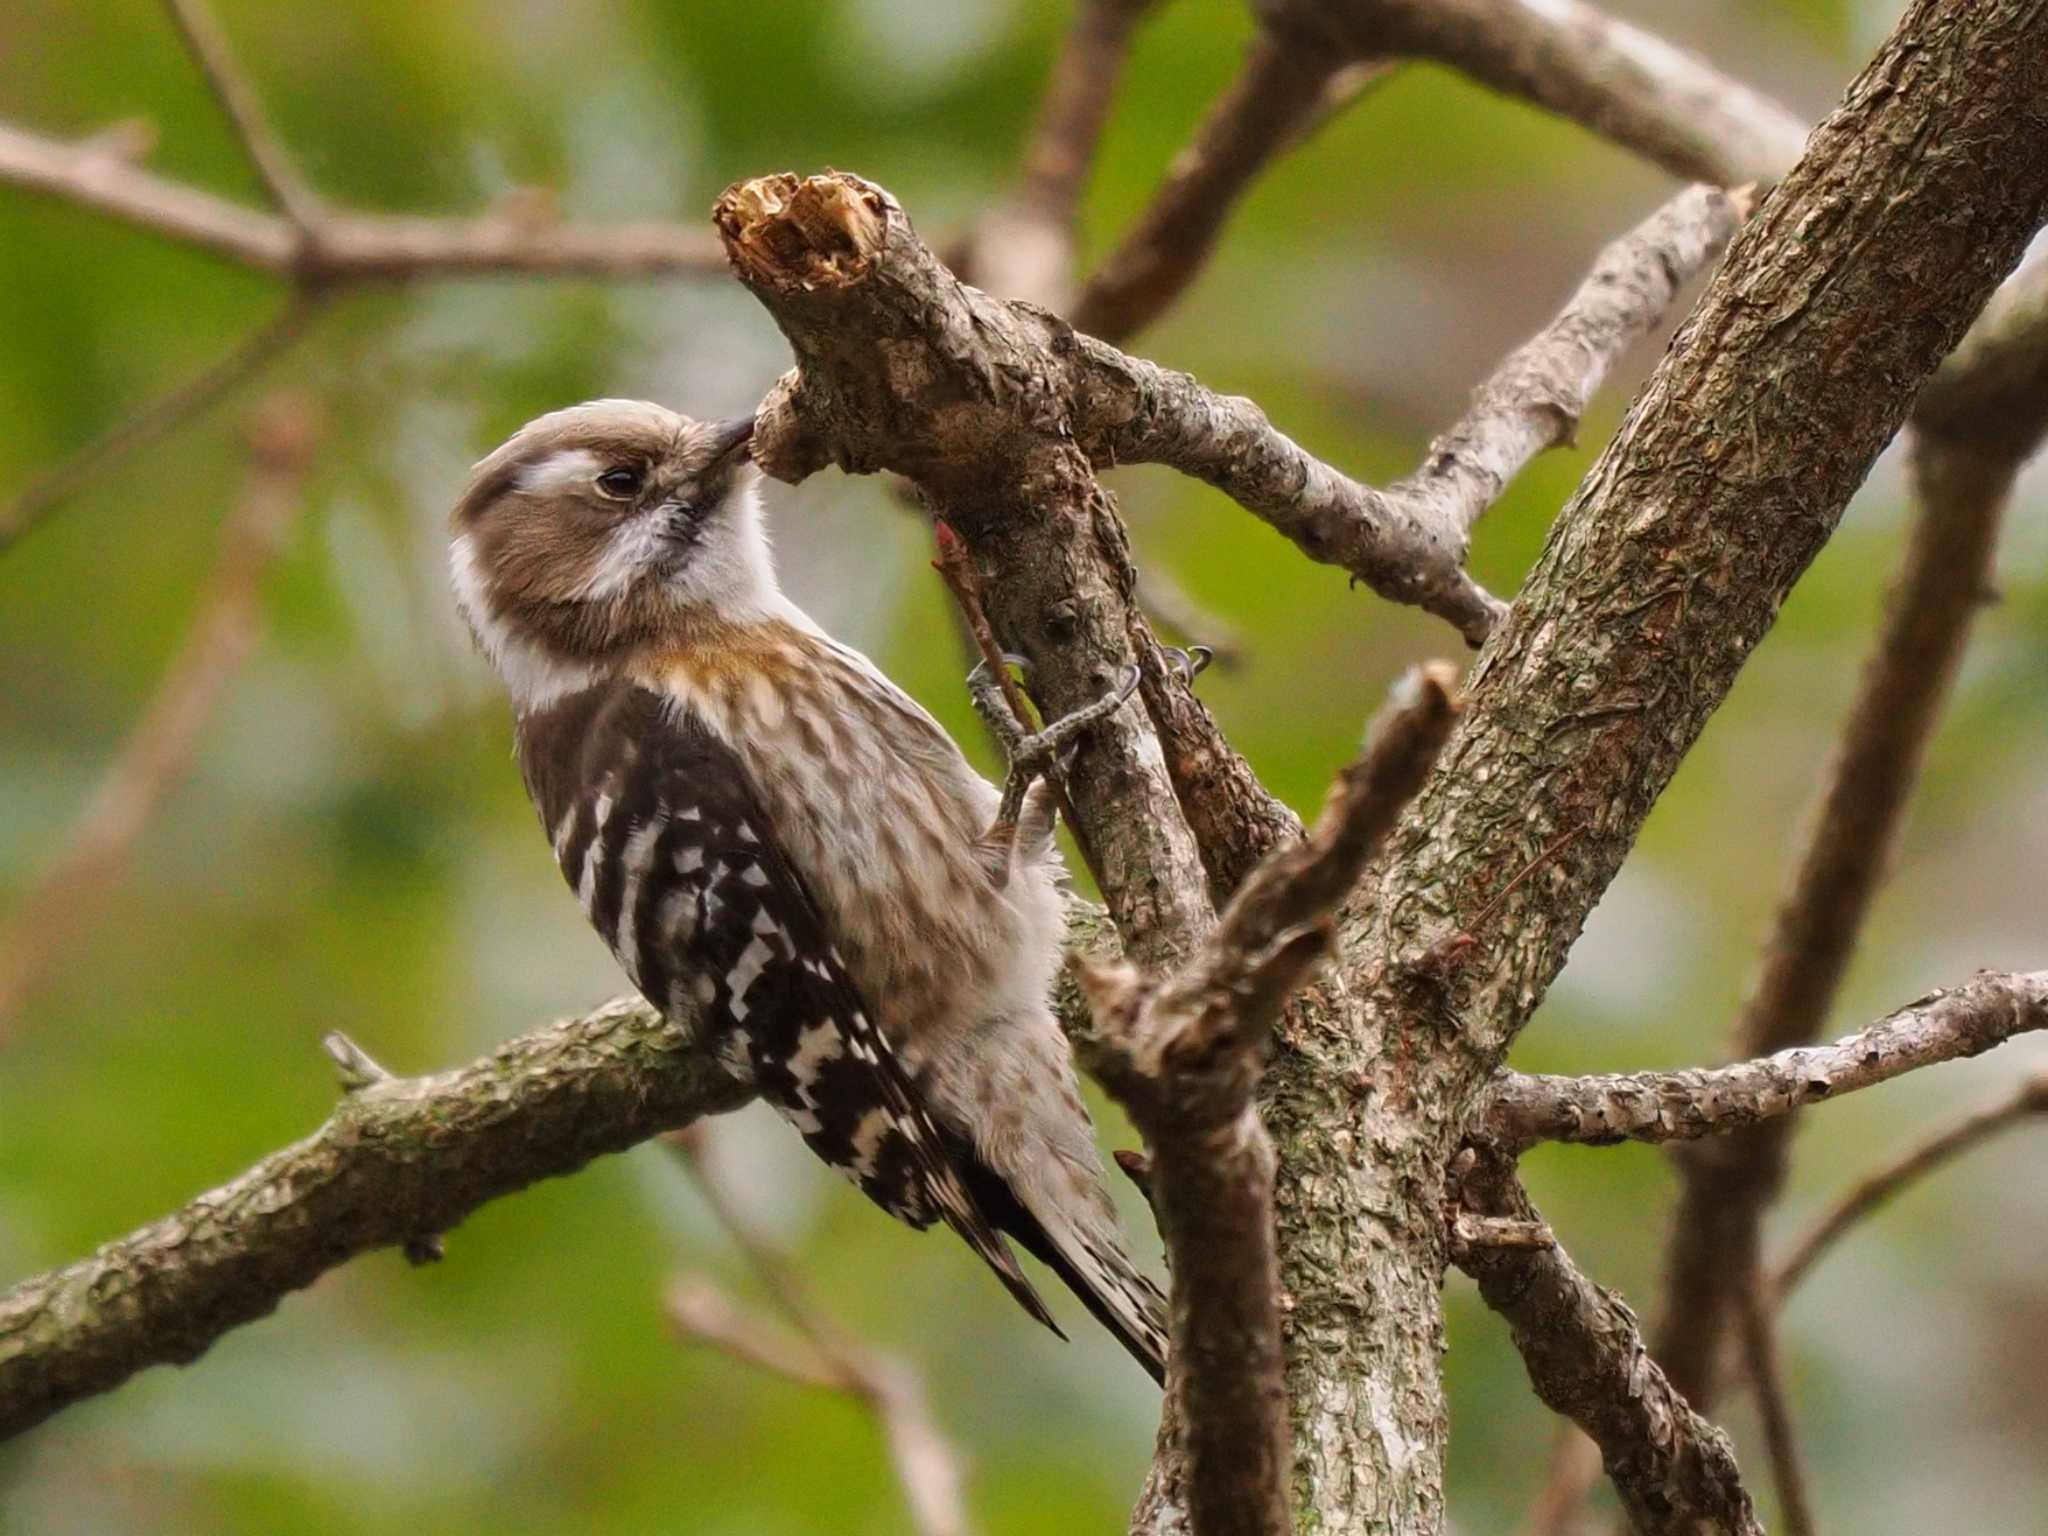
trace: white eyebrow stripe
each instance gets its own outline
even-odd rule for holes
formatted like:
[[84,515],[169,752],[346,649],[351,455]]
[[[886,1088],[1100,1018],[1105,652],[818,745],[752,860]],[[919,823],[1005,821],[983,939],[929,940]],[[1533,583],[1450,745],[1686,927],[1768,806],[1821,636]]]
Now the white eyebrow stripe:
[[519,489],[527,494],[544,496],[558,494],[570,488],[584,485],[594,478],[603,463],[598,455],[587,449],[575,448],[559,450],[525,467],[518,476]]

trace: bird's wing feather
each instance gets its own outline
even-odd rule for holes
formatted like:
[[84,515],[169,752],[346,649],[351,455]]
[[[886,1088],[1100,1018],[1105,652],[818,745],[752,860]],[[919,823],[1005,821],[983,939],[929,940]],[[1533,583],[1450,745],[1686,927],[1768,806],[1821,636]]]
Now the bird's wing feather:
[[522,765],[563,869],[592,921],[645,995],[665,1011],[697,1010],[722,1053],[803,1136],[814,1152],[892,1214],[919,1228],[942,1218],[983,1258],[1032,1316],[1055,1328],[1050,1314],[973,1195],[914,1086],[848,975],[806,884],[783,850],[742,759],[691,715],[644,688],[622,683],[577,696],[521,726]]

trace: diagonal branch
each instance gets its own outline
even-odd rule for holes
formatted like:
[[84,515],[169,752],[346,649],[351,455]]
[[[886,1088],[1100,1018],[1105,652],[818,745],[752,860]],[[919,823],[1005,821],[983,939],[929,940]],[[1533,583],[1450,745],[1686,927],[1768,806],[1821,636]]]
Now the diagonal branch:
[[[1763,1536],[1725,1435],[1691,1408],[1651,1357],[1633,1313],[1621,1299],[1588,1279],[1555,1242],[1545,1246],[1477,1246],[1454,1252],[1455,1263],[1473,1277],[1488,1305],[1508,1322],[1539,1398],[1592,1437],[1637,1536]],[[1541,1220],[1509,1163],[1482,1156],[1468,1163],[1459,1194],[1465,1207],[1524,1222]]]
[[1204,264],[1234,210],[1266,167],[1391,73],[1389,65],[1369,62],[1349,65],[1325,52],[1302,48],[1264,32],[1252,44],[1241,73],[1212,106],[1193,139],[1172,164],[1149,204],[1088,279],[1071,313],[1076,329],[1108,341],[1121,341],[1152,323],[1180,297]]
[[216,704],[257,640],[262,582],[299,508],[318,429],[311,407],[301,399],[283,398],[270,401],[250,431],[248,474],[237,506],[224,532],[218,561],[199,600],[197,613],[144,710],[54,859],[0,932],[0,1047],[18,1030],[21,1004],[64,948],[99,910],[162,798],[185,776]]
[[1771,1294],[1780,1305],[1825,1253],[1856,1224],[1881,1208],[1903,1189],[2001,1131],[2034,1118],[2048,1117],[2048,1070],[2036,1070],[1997,1097],[1909,1147],[1861,1179],[1795,1241],[1768,1281]]
[[1685,179],[1727,186],[1778,181],[1797,160],[1807,139],[1807,124],[1775,102],[1649,32],[1576,0],[1341,0],[1329,6],[1304,6],[1300,0],[1257,0],[1276,25],[1293,27],[1326,46],[1333,42],[1356,57],[1403,55],[1437,60],[1496,90],[1562,116]]
[[468,1067],[431,1077],[375,1081],[352,1092],[320,1129],[168,1216],[103,1246],[88,1259],[23,1281],[0,1297],[0,1439],[21,1432],[75,1401],[108,1390],[149,1365],[192,1362],[228,1330],[270,1313],[285,1296],[353,1256],[448,1230],[484,1203],[701,1117],[738,1107],[752,1095],[726,1074],[692,1017],[665,1022],[639,999],[620,999],[594,1012],[512,1040]]
[[216,362],[143,405],[54,466],[37,473],[0,512],[0,553],[34,529],[60,501],[123,459],[169,435],[223,400],[303,337],[318,303],[304,294],[294,296],[273,317],[248,334]]
[[[1294,1198],[1281,1209],[1299,1498],[1322,1522],[1436,1530],[1442,1522],[1441,1299],[1411,1277],[1435,1275],[1443,1252],[1443,1173],[1475,1103],[1551,982],[1658,798],[1930,376],[2048,216],[2048,15],[2030,0],[1919,0],[1749,222],[1552,532],[1508,617],[1473,666],[1466,719],[1347,909],[1340,980],[1349,988],[1345,1025],[1285,1038],[1262,1083],[1262,1107]],[[1332,1095],[1351,1089],[1352,1147],[1371,1147],[1370,1159],[1328,1145]],[[1389,1390],[1413,1408],[1392,1433],[1374,1415]],[[1373,1393],[1348,1385],[1366,1367]]]
[[249,268],[326,287],[460,275],[573,275],[620,278],[715,273],[723,267],[717,244],[693,229],[651,222],[597,226],[561,223],[514,206],[476,217],[435,218],[377,215],[328,208],[317,220],[310,243],[284,216],[260,211],[136,167],[125,156],[98,142],[68,143],[0,123],[0,181],[83,207]]
[[[638,997],[621,997],[586,1014],[513,1039],[467,1067],[429,1077],[393,1078],[342,1036],[328,1037],[348,1096],[320,1129],[162,1219],[105,1245],[86,1260],[24,1280],[0,1295],[0,1441],[73,1403],[111,1389],[151,1364],[190,1363],[230,1330],[269,1314],[287,1295],[359,1254],[387,1246],[430,1257],[437,1236],[489,1201],[752,1099],[752,1090],[730,1077],[692,1012],[666,1022]],[[1106,959],[1115,949],[1099,909],[1070,900],[1067,942],[1076,955]],[[1064,1018],[1079,1020],[1084,1006],[1069,988],[1055,1001]]]
[[1071,281],[1076,228],[1081,202],[1136,28],[1161,0],[1078,0],[1075,17],[1040,104],[1038,119],[1015,191],[983,217],[976,230],[970,267],[977,285],[1000,296],[1024,299],[1064,311]]
[[1245,882],[1202,947],[1174,974],[1153,980],[1129,965],[1089,965],[1081,976],[1097,1025],[1082,1043],[1084,1061],[1127,1110],[1152,1149],[1147,1189],[1168,1248],[1174,1283],[1170,1386],[1186,1436],[1192,1529],[1207,1533],[1283,1533],[1289,1529],[1289,1452],[1273,1205],[1274,1153],[1252,1104],[1266,1041],[1283,1002],[1300,987],[1330,939],[1329,918],[1420,783],[1456,720],[1453,669],[1439,664],[1407,675],[1371,731],[1363,756],[1340,775],[1310,836],[1273,854]]
[[[2048,434],[2048,260],[2024,266],[1997,294],[1915,404],[1909,466],[1918,509],[1879,634],[1845,721],[1767,943],[1762,966],[1735,1026],[1735,1055],[1759,1056],[1816,1038],[1826,1020],[1893,855],[1925,755],[1954,682],[1969,633],[1991,587],[1997,539],[2016,470]],[[1711,1403],[1735,1294],[1756,1281],[1759,1225],[1786,1174],[1792,1126],[1785,1122],[1717,1144],[1686,1160],[1672,1228],[1658,1353],[1675,1379],[1696,1401]]]
[[881,1426],[918,1536],[966,1536],[969,1526],[962,1496],[963,1476],[958,1456],[934,1423],[918,1376],[905,1362],[871,1348],[848,1334],[815,1300],[788,1257],[747,1219],[717,1168],[706,1126],[698,1123],[662,1138],[678,1155],[715,1216],[745,1254],[777,1306],[800,1336],[800,1342],[788,1340],[741,1310],[706,1280],[679,1284],[669,1298],[669,1317],[685,1335],[705,1340],[762,1369],[806,1385],[840,1393],[863,1405]]
[[1536,454],[1570,438],[1581,412],[1621,354],[1664,316],[1682,286],[1716,259],[1741,222],[1746,203],[1708,187],[1690,188],[1601,254],[1592,272],[1552,323],[1518,350],[1476,391],[1467,416],[1436,442],[1420,470],[1382,491],[1362,484],[1316,459],[1274,428],[1253,401],[1214,394],[1195,380],[1082,338],[1081,353],[1089,368],[1077,434],[1097,463],[1163,463],[1213,484],[1294,541],[1312,559],[1339,566],[1391,599],[1417,604],[1453,623],[1475,645],[1489,634],[1502,608],[1473,584],[1463,568],[1472,529],[1518,471]]
[[312,231],[321,216],[321,205],[272,127],[255,88],[242,71],[217,21],[202,0],[164,0],[165,6],[185,46],[232,125],[246,155],[276,206],[302,231]]
[[1603,1145],[1623,1140],[1678,1141],[1718,1135],[1789,1115],[1807,1105],[1891,1080],[1913,1070],[1982,1054],[2025,1032],[2048,1028],[2048,971],[2027,973],[1983,972],[1956,988],[1934,992],[1853,1035],[1827,1045],[1792,1049],[1772,1056],[1714,1069],[1575,1077],[1503,1073],[1482,1112],[1485,1138],[1509,1153],[1518,1153],[1544,1140]]

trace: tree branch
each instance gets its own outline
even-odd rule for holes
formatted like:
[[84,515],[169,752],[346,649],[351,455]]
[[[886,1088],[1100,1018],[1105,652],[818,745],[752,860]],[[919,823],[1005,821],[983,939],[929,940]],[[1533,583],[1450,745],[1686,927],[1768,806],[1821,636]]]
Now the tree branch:
[[958,1456],[934,1423],[918,1375],[905,1363],[854,1339],[819,1305],[789,1259],[748,1220],[719,1173],[702,1123],[666,1135],[712,1212],[748,1258],[774,1302],[801,1336],[801,1344],[786,1339],[743,1311],[707,1280],[688,1281],[671,1291],[669,1317],[685,1335],[700,1338],[760,1368],[802,1384],[839,1393],[860,1402],[880,1424],[918,1536],[965,1536],[970,1527],[962,1496],[963,1477]]
[[[1974,622],[1991,588],[1997,539],[2017,467],[2048,434],[2048,262],[2034,262],[1998,292],[1914,405],[1909,471],[1919,507],[1879,634],[1829,764],[1753,987],[1736,1022],[1734,1054],[1747,1057],[1779,1051],[1815,1038],[1827,1019],[1904,825],[1908,805]],[[1703,1405],[1712,1403],[1736,1293],[1757,1283],[1758,1228],[1786,1175],[1793,1126],[1786,1121],[1705,1149],[1681,1164],[1682,1183],[1671,1232],[1658,1354],[1682,1389]]]
[[1288,1437],[1273,1210],[1273,1151],[1251,1102],[1268,1036],[1281,1005],[1301,984],[1329,941],[1328,915],[1349,889],[1448,737],[1457,713],[1453,668],[1440,664],[1408,674],[1370,733],[1364,755],[1339,777],[1309,838],[1278,851],[1247,879],[1200,950],[1167,979],[1149,979],[1129,964],[1088,966],[1081,977],[1097,1026],[1083,1044],[1083,1059],[1130,1114],[1151,1148],[1147,1190],[1167,1242],[1173,1281],[1172,1392],[1185,1430],[1191,1524],[1206,1536],[1258,1536],[1290,1530]]
[[736,1108],[752,1095],[725,1073],[692,1018],[666,1023],[638,999],[621,998],[588,1014],[512,1040],[466,1068],[432,1077],[383,1080],[354,1091],[315,1134],[264,1159],[244,1174],[79,1262],[22,1282],[0,1297],[0,1438],[18,1433],[75,1401],[108,1390],[149,1365],[194,1361],[226,1331],[270,1313],[283,1297],[357,1254],[444,1232],[486,1202],[704,1116]]
[[[1042,309],[1001,301],[959,283],[918,238],[893,198],[857,177],[764,177],[729,188],[714,211],[739,278],[775,317],[798,361],[758,411],[755,459],[771,476],[796,482],[832,461],[851,471],[891,470],[908,476],[966,543],[989,621],[1003,646],[1030,659],[1030,693],[1048,720],[1083,707],[1156,648],[1130,601],[1134,581],[1124,529],[1065,425],[1075,339],[1071,329]],[[1206,870],[1149,718],[1129,704],[1084,741],[1067,773],[1067,788],[1098,862],[1102,888],[1128,951],[1149,964],[1184,953],[1214,922]],[[1236,757],[1218,733],[1212,743],[1217,757]]]
[[141,169],[96,140],[71,144],[0,123],[0,184],[10,184],[97,212],[255,270],[326,288],[458,275],[518,274],[625,278],[717,272],[723,263],[717,243],[697,231],[654,222],[597,226],[558,223],[525,207],[510,207],[470,219],[376,215],[329,208],[315,220],[309,240],[283,215],[265,213]]
[[1722,1134],[1790,1114],[1807,1105],[1891,1080],[1912,1070],[1982,1054],[2025,1032],[2048,1027],[2048,972],[2010,973],[1982,972],[1957,988],[1931,993],[1865,1029],[1828,1045],[1800,1048],[1721,1068],[1576,1077],[1503,1073],[1483,1111],[1484,1137],[1514,1154],[1544,1140],[1604,1145],[1624,1140],[1681,1141]]
[[1858,1222],[1873,1214],[1910,1184],[1926,1176],[1998,1132],[2037,1116],[2048,1116],[2048,1071],[2035,1071],[2002,1094],[1907,1148],[1856,1183],[1794,1243],[1770,1279],[1770,1293],[1780,1305],[1830,1247]]
[[36,474],[0,512],[0,553],[32,530],[55,505],[124,458],[166,436],[223,400],[301,338],[318,304],[302,294],[293,296],[273,317],[247,335],[215,363],[141,406],[59,463]]
[[1063,312],[1068,306],[1076,225],[1082,199],[1135,29],[1160,0],[1082,0],[1042,99],[1036,128],[1023,160],[1018,188],[979,221],[969,268],[977,285],[1000,296],[1025,299]]
[[1805,1471],[1782,1368],[1773,1317],[1760,1283],[1745,1287],[1736,1300],[1738,1332],[1749,1380],[1755,1389],[1764,1436],[1787,1536],[1814,1536],[1815,1527]]
[[295,397],[268,401],[250,429],[245,483],[222,537],[219,558],[200,596],[194,618],[147,704],[53,859],[0,932],[0,1048],[18,1031],[20,1008],[56,956],[102,905],[161,799],[187,772],[214,707],[253,647],[260,629],[262,582],[297,513],[319,430],[311,404]]
[[202,0],[165,0],[165,7],[181,39],[228,118],[245,153],[274,203],[301,232],[315,229],[323,210],[270,124],[258,93],[243,73],[216,21]]
[[1786,109],[1683,50],[1577,0],[1347,0],[1321,9],[1304,7],[1296,0],[1259,0],[1259,7],[1277,26],[1312,27],[1309,37],[1366,58],[1395,54],[1438,60],[1490,87],[1560,115],[1683,178],[1725,186],[1775,182],[1791,168],[1807,140],[1807,125]]
[[1241,73],[1211,107],[1192,142],[1177,156],[1148,205],[1086,282],[1071,312],[1076,329],[1109,342],[1122,341],[1153,322],[1181,296],[1205,263],[1234,210],[1264,169],[1390,73],[1389,65],[1371,62],[1349,65],[1325,51],[1308,51],[1266,32],[1253,41]]
[[1464,569],[1471,530],[1517,472],[1539,452],[1569,439],[1588,400],[1624,350],[1660,320],[1682,287],[1719,255],[1742,221],[1745,204],[1711,188],[1695,186],[1602,252],[1589,276],[1550,325],[1507,358],[1475,394],[1468,414],[1434,444],[1418,471],[1383,491],[1358,483],[1310,455],[1274,428],[1253,401],[1213,394],[1195,380],[1081,337],[1088,373],[1076,433],[1097,463],[1163,463],[1213,484],[1284,534],[1313,559],[1342,567],[1386,597],[1421,606],[1454,624],[1474,645],[1484,640],[1503,609],[1473,584]]
[[[1725,1435],[1691,1408],[1671,1384],[1646,1348],[1634,1314],[1619,1297],[1589,1280],[1554,1241],[1550,1245],[1470,1247],[1453,1253],[1455,1262],[1475,1280],[1486,1303],[1507,1321],[1539,1399],[1592,1437],[1637,1536],[1763,1536]],[[1526,1222],[1541,1221],[1509,1163],[1485,1157],[1468,1160],[1459,1195],[1464,1207]]]
[[[1654,803],[1927,379],[2048,213],[2048,14],[2020,0],[1920,0],[1733,243],[1720,270],[1553,531],[1515,606],[1474,664],[1466,719],[1346,910],[1337,978],[1348,990],[1337,1020],[1283,1037],[1261,1092],[1289,1200],[1280,1211],[1299,1506],[1326,1523],[1438,1530],[1442,1520],[1441,1300],[1428,1283],[1442,1262],[1444,1170],[1474,1102],[1548,987]],[[1349,1092],[1347,1136],[1331,1138],[1332,1096]],[[1400,1403],[1398,1428],[1381,1417],[1386,1402]]]

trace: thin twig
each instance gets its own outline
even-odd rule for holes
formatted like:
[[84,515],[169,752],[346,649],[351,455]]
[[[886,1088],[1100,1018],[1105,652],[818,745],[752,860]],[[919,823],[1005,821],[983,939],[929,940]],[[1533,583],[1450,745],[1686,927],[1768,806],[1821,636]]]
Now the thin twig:
[[1779,1306],[1829,1248],[1859,1222],[1873,1214],[1904,1189],[1994,1135],[2033,1118],[2048,1116],[2048,1071],[2036,1071],[1996,1098],[1911,1146],[1860,1179],[1795,1242],[1777,1268],[1770,1282],[1771,1293]]
[[1758,1285],[1746,1286],[1737,1300],[1738,1330],[1749,1380],[1755,1389],[1768,1453],[1786,1536],[1814,1536],[1815,1527],[1795,1423],[1784,1382],[1771,1310]]
[[0,551],[4,551],[30,532],[54,507],[130,455],[160,440],[226,398],[303,336],[318,302],[304,293],[295,295],[271,318],[252,331],[213,364],[139,407],[57,464],[38,472],[0,512]]
[[700,1123],[662,1137],[676,1153],[716,1218],[744,1253],[772,1300],[800,1335],[801,1345],[765,1328],[702,1280],[676,1288],[669,1301],[670,1317],[685,1333],[716,1345],[762,1369],[809,1386],[839,1392],[863,1404],[881,1425],[919,1536],[965,1536],[970,1527],[963,1502],[961,1461],[932,1420],[920,1380],[907,1365],[852,1338],[813,1298],[787,1254],[749,1221],[717,1170],[706,1127]]
[[250,434],[248,471],[238,506],[223,534],[221,553],[190,628],[141,716],[53,860],[0,935],[0,1045],[19,1029],[22,1002],[109,895],[142,832],[165,796],[187,771],[215,706],[254,644],[259,627],[261,582],[298,508],[317,433],[311,409],[304,401],[280,398],[266,405]]
[[1223,673],[1233,671],[1245,660],[1246,650],[1242,634],[1233,623],[1203,606],[1176,577],[1155,563],[1139,570],[1135,595],[1138,608],[1160,629],[1176,641],[1208,648],[1214,666]]
[[478,216],[440,218],[374,215],[326,207],[309,243],[288,217],[251,208],[143,169],[96,139],[71,144],[0,123],[0,184],[11,184],[95,211],[255,270],[328,287],[461,275],[574,275],[620,278],[723,273],[725,263],[717,242],[696,228],[649,222],[597,226],[559,223],[527,201]]
[[1539,452],[1569,439],[1583,409],[1621,354],[1665,314],[1681,287],[1717,258],[1747,213],[1748,199],[1706,187],[1689,188],[1600,254],[1591,273],[1551,323],[1511,355],[1476,392],[1466,417],[1436,441],[1418,471],[1382,491],[1354,480],[1295,445],[1250,400],[1217,395],[1193,379],[1083,337],[1079,351],[1089,370],[1076,434],[1098,464],[1163,463],[1214,485],[1281,532],[1316,561],[1338,565],[1393,600],[1415,603],[1451,621],[1476,646],[1490,633],[1504,606],[1475,586],[1464,567],[1472,529],[1518,471]]
[[709,1345],[758,1370],[808,1388],[853,1396],[858,1390],[852,1378],[808,1341],[753,1315],[703,1275],[685,1275],[671,1284],[665,1304],[668,1318],[683,1339]]
[[312,234],[322,214],[319,200],[299,171],[269,121],[258,93],[241,69],[217,21],[202,0],[164,0],[165,7],[183,42],[232,125],[244,151],[273,202],[303,233]]
[[[1035,714],[1018,683],[988,621],[981,595],[981,582],[967,544],[943,517],[932,520],[937,556],[931,563],[952,595],[981,662],[994,677],[1006,705],[1020,727],[1029,732]],[[1100,887],[1101,873],[1083,825],[1070,800],[1059,765],[1053,764],[1043,774],[1091,879]]]
[[1545,1140],[1603,1145],[1630,1139],[1653,1142],[1695,1140],[1785,1117],[1804,1106],[1885,1082],[1913,1070],[1983,1054],[2021,1033],[2048,1028],[2048,973],[1981,972],[1956,988],[1932,992],[1865,1029],[1827,1045],[1798,1048],[1720,1068],[1576,1077],[1501,1073],[1481,1119],[1487,1141],[1512,1153]]
[[1066,310],[1079,208],[1136,27],[1161,0],[1081,0],[1040,104],[1037,125],[1023,158],[1017,190],[985,215],[977,227],[969,267],[976,285],[1004,297],[1023,299],[1059,310]]
[[1581,1505],[1603,1471],[1600,1446],[1575,1424],[1562,1420],[1543,1484],[1521,1527],[1521,1536],[1568,1536],[1578,1527]]
[[1077,329],[1112,342],[1125,340],[1162,315],[1194,280],[1240,202],[1265,168],[1392,72],[1385,63],[1348,64],[1330,51],[1305,49],[1264,32],[1252,44],[1241,73],[1211,107],[1190,144],[1176,158],[1144,210],[1086,282],[1071,314]]

